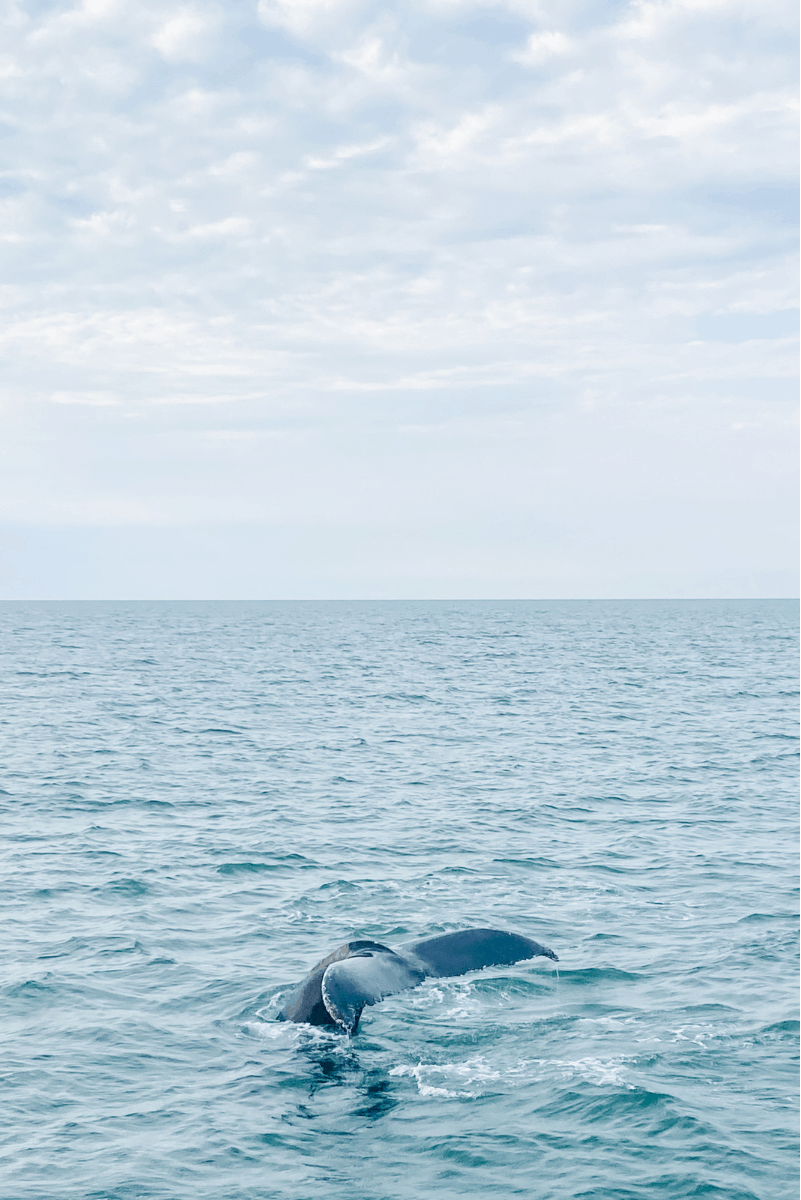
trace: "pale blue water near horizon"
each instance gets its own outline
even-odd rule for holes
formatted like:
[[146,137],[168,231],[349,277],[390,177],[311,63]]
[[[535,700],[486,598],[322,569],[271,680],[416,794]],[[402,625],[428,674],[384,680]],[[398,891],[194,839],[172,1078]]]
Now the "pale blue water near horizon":
[[[95,1200],[401,1200],[423,1196],[756,1200],[797,1198],[797,604],[785,601],[489,602],[11,603],[0,605],[3,1102],[0,1154],[3,1200],[86,1197]],[[426,984],[366,1010],[356,1038],[274,1021],[284,996],[318,958],[355,934],[394,944],[440,931],[488,924],[523,932],[556,949],[560,965],[542,959]]]

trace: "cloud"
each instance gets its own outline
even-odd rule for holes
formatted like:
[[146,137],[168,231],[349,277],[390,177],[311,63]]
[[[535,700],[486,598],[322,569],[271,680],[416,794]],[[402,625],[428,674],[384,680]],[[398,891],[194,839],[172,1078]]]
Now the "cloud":
[[329,26],[336,21],[341,21],[355,6],[352,0],[259,0],[257,8],[259,19],[268,27],[278,26],[286,29],[299,36],[308,36],[321,27]]
[[231,216],[218,221],[192,226],[187,232],[189,237],[206,238],[226,238],[232,235],[243,234],[249,232],[251,228],[251,221],[245,217]]
[[[592,428],[643,505],[674,487],[671,462],[649,449],[650,473],[638,468],[644,445],[706,445],[707,490],[697,503],[715,513],[735,460],[762,528],[783,528],[780,506],[794,480],[782,447],[794,410],[795,354],[788,314],[795,306],[796,79],[787,41],[788,8],[776,2],[666,0],[593,9],[538,0],[426,0],[410,6],[366,0],[264,0],[258,5],[91,3],[17,9],[0,65],[9,130],[2,183],[4,423],[0,511],[10,521],[109,522],[114,513],[164,526],[189,519],[279,521],[300,510],[310,525],[408,513],[410,535],[467,541],[482,504],[496,528],[537,526],[562,506],[577,526],[602,510],[616,520],[602,465],[586,451]],[[734,427],[757,430],[785,490],[764,489],[764,474],[726,440]],[[535,448],[548,445],[554,471]]]
[[208,56],[212,49],[212,37],[218,24],[215,14],[190,8],[181,8],[162,24],[152,38],[152,43],[168,62],[199,62]]
[[93,407],[107,407],[119,404],[118,396],[107,392],[97,391],[95,392],[54,392],[51,397],[53,403],[68,405],[77,405]]
[[538,66],[555,56],[563,56],[569,54],[573,47],[571,40],[559,31],[547,31],[532,33],[527,40],[524,50],[515,52],[511,56],[514,60],[526,66]]

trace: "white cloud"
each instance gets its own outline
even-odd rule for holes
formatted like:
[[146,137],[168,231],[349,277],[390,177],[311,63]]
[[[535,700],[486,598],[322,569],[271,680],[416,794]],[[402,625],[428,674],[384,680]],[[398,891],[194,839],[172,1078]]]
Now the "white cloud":
[[119,398],[111,393],[99,391],[95,392],[59,392],[52,393],[51,400],[55,403],[65,405],[73,405],[93,407],[110,407],[120,404]]
[[366,34],[350,49],[342,52],[337,56],[342,62],[358,71],[374,83],[392,86],[404,83],[414,68],[402,60],[399,54],[388,46],[383,38],[376,32],[372,30]]
[[213,165],[210,169],[210,174],[219,177],[233,177],[241,174],[256,167],[261,156],[254,152],[240,151],[230,156],[222,162]]
[[94,213],[88,218],[76,218],[71,222],[77,231],[105,237],[131,228],[135,222],[129,212],[118,210],[116,211],[103,211]]
[[157,30],[152,39],[153,44],[165,59],[171,62],[200,62],[212,51],[212,38],[218,26],[218,20],[212,12],[185,7],[178,10]]
[[266,25],[283,27],[299,35],[308,34],[321,25],[328,25],[333,21],[339,19],[354,7],[353,0],[258,0],[258,13],[260,20]]
[[[718,512],[737,454],[726,440],[734,427],[756,431],[783,489],[793,486],[782,442],[794,407],[791,310],[797,301],[794,247],[795,82],[778,3],[645,2],[598,15],[545,0],[486,4],[465,0],[379,6],[376,0],[262,0],[260,7],[92,3],[17,12],[0,65],[13,132],[3,180],[1,342],[7,366],[0,451],[0,511],[10,520],[181,522],[200,512],[202,519],[329,522],[409,519],[410,537],[468,543],[482,505],[498,528],[543,528],[544,514],[564,507],[574,524],[615,519],[602,465],[587,466],[590,443],[601,444],[642,507],[674,486],[671,463],[658,446],[704,445],[707,479],[696,499],[704,512]],[[761,519],[748,528],[780,529],[782,488],[766,489],[758,462],[738,459],[742,494]]]
[[569,54],[573,48],[571,40],[559,31],[543,31],[530,34],[524,50],[516,52],[511,55],[512,59],[527,66],[537,66],[552,58]]
[[664,38],[672,32],[685,30],[690,23],[697,25],[699,21],[718,19],[717,29],[733,28],[736,23],[747,23],[757,28],[770,29],[782,28],[792,30],[797,26],[797,15],[792,6],[780,0],[637,0],[631,7],[631,14],[620,22],[620,35],[631,38],[650,39]]
[[439,163],[443,160],[450,160],[455,164],[470,150],[495,126],[499,124],[502,112],[499,106],[494,105],[477,112],[464,113],[455,124],[449,128],[443,128],[432,122],[424,123],[413,131],[424,160]]
[[245,234],[251,230],[251,220],[245,217],[232,216],[218,221],[192,226],[188,231],[189,236],[202,239],[215,238],[226,238],[232,235]]

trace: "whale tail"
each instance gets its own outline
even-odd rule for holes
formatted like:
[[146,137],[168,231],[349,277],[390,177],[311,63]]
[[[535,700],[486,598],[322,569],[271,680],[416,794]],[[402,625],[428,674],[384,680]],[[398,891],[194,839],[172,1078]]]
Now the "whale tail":
[[499,930],[478,928],[462,930],[425,939],[402,947],[403,951],[421,962],[429,975],[440,977],[460,975],[472,970],[495,965],[507,965],[542,955],[558,962],[558,956],[551,950],[524,936]]
[[424,980],[427,973],[392,951],[380,951],[364,950],[349,958],[332,964],[325,972],[322,983],[322,994],[325,1007],[333,1020],[351,1034],[356,1031],[363,1008],[376,1003],[386,997],[413,988]]
[[367,940],[348,942],[319,962],[286,1002],[277,1019],[319,1025],[335,1025],[351,1034],[356,1031],[363,1008],[389,996],[416,986],[427,977],[457,976],[492,965],[506,965],[539,956],[559,961],[553,951],[524,936],[493,929],[468,929],[428,938],[406,945],[398,953],[383,944]]
[[388,947],[368,939],[361,939],[346,943],[317,963],[303,981],[293,991],[277,1016],[278,1020],[299,1023],[307,1023],[318,1026],[332,1024],[334,1019],[326,1007],[323,999],[322,984],[327,969],[333,964],[366,950],[383,951],[391,952]]

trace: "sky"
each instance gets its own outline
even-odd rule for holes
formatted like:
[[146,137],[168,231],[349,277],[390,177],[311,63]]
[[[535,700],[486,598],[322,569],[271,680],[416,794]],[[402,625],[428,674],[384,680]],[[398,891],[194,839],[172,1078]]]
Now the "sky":
[[797,11],[791,0],[227,0],[223,2],[6,0],[0,57],[2,386],[0,405],[0,597],[8,599],[532,598],[797,596]]

